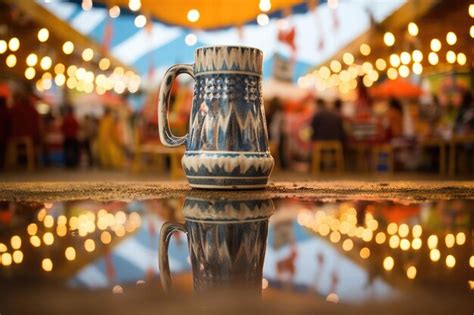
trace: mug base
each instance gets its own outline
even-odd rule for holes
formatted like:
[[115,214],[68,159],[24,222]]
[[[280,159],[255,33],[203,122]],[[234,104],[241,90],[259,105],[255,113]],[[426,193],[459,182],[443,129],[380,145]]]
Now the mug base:
[[256,189],[262,189],[266,187],[268,181],[268,177],[244,177],[214,176],[187,176],[189,184],[192,188],[206,189],[225,190],[233,190]]
[[262,189],[266,188],[267,184],[255,185],[226,185],[219,185],[199,184],[191,184],[192,183],[189,184],[191,188],[202,189],[223,190],[253,190]]

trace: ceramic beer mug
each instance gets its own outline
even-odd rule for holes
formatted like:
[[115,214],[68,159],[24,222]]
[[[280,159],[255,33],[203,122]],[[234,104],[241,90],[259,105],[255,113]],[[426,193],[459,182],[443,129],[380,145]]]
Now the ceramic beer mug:
[[171,279],[167,252],[170,238],[174,231],[181,231],[187,233],[188,245],[193,274],[194,292],[200,292],[219,289],[240,289],[260,295],[262,286],[262,276],[268,226],[268,220],[274,210],[272,199],[262,200],[247,200],[243,201],[233,200],[208,200],[189,198],[185,201],[184,208],[185,224],[171,223],[164,223],[160,232],[159,265],[161,282],[164,290],[168,292],[171,287]]
[[[268,140],[262,93],[262,68],[263,52],[256,48],[235,46],[213,46],[200,48],[195,51],[195,65],[177,64],[168,69],[161,84],[158,115],[160,139],[164,145],[172,147],[182,145],[187,146],[181,164],[191,187],[214,189],[248,189],[265,187],[273,167],[274,161],[269,151]],[[179,138],[171,133],[168,122],[168,110],[172,84],[178,75],[184,73],[188,74],[195,79],[193,100],[189,123],[189,133]]]

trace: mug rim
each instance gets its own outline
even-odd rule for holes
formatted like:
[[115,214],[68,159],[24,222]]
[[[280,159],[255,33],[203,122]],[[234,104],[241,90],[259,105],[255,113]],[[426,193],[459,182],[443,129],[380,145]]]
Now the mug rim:
[[262,54],[263,54],[263,51],[260,49],[255,47],[243,45],[211,45],[207,46],[202,46],[195,49],[195,52],[199,51],[197,50],[202,50],[216,48],[239,48],[255,50]]

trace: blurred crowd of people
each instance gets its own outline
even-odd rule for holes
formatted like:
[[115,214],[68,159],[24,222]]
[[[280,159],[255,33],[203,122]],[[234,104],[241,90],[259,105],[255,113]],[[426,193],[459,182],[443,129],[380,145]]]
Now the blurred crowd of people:
[[27,146],[31,146],[35,162],[43,166],[62,165],[67,168],[76,168],[80,166],[90,167],[114,168],[119,169],[125,166],[125,158],[131,144],[130,127],[126,119],[121,119],[120,114],[109,108],[105,108],[102,117],[98,118],[88,114],[78,118],[74,111],[74,107],[69,104],[64,104],[58,113],[49,112],[44,115],[39,114],[29,94],[19,92],[12,95],[10,103],[5,97],[0,97],[0,170],[8,170],[12,167],[19,166],[26,163]]
[[[345,156],[352,149],[359,145],[372,146],[388,145],[399,149],[402,153],[406,147],[412,153],[420,153],[414,147],[426,140],[436,140],[448,142],[455,137],[474,136],[474,104],[471,91],[464,90],[456,104],[452,102],[441,104],[434,94],[430,102],[424,102],[391,98],[384,101],[345,103],[339,99],[329,102],[322,99],[310,97],[300,102],[300,108],[292,104],[287,104],[282,100],[275,98],[269,101],[267,105],[267,119],[270,141],[277,150],[280,167],[284,169],[290,167],[293,161],[310,160],[312,143],[316,141],[339,141],[344,149]],[[420,154],[416,159],[407,156],[406,152],[401,155],[408,169],[416,168]],[[469,153],[474,145],[468,143],[462,148]],[[438,154],[434,151],[432,155]]]

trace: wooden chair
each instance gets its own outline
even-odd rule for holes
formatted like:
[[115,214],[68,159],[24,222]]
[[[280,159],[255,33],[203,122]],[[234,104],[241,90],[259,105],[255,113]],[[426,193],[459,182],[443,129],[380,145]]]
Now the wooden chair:
[[35,163],[36,157],[35,148],[32,139],[29,137],[15,137],[10,139],[7,146],[7,153],[5,167],[6,169],[11,168],[19,168],[18,161],[18,155],[20,151],[19,148],[24,146],[24,152],[26,157],[27,167],[27,171],[33,171],[35,167]]
[[158,167],[161,172],[164,168],[165,160],[166,156],[169,156],[170,160],[170,173],[171,179],[180,179],[184,177],[184,173],[181,166],[181,159],[184,153],[184,148],[180,147],[176,148],[169,148],[164,146],[160,144],[145,144],[138,147],[135,153],[132,170],[136,172],[140,172],[142,168],[141,166],[142,160],[145,155],[151,157],[154,161]]
[[[371,167],[373,172],[381,172],[379,166],[384,167],[389,174],[394,172],[394,151],[392,145],[378,145],[373,148],[372,151]],[[379,159],[384,156],[387,157],[384,159]]]
[[315,141],[313,145],[312,152],[312,175],[319,175],[321,172],[321,164],[324,151],[325,152],[334,152],[334,155],[330,155],[330,159],[324,159],[324,161],[334,162],[336,166],[336,173],[343,173],[344,169],[344,159],[342,145],[340,141]]

